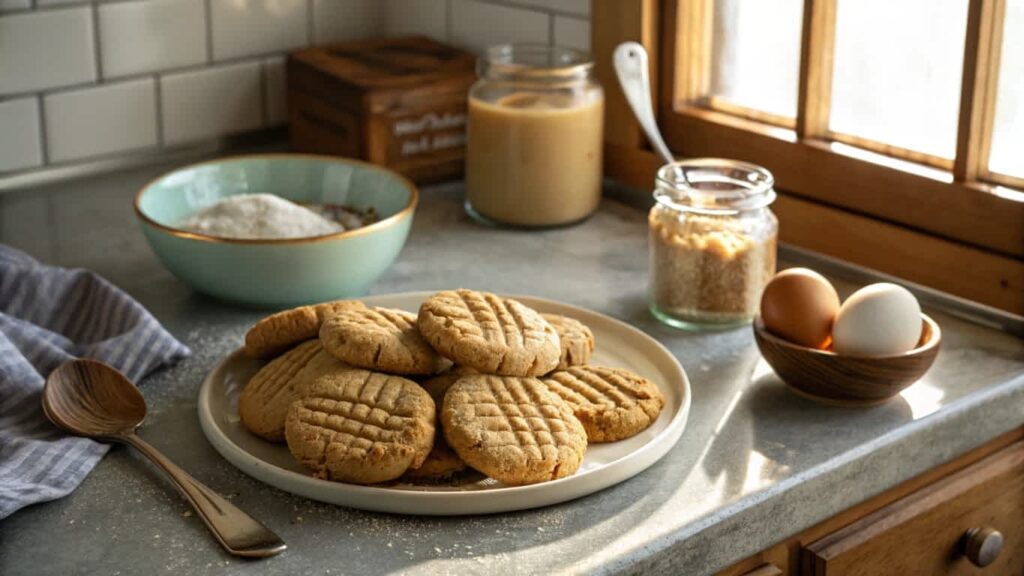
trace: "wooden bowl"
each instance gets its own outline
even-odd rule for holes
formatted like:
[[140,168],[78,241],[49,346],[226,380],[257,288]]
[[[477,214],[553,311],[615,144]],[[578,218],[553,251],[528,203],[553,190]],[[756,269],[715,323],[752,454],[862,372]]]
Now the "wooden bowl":
[[829,350],[813,349],[789,342],[767,331],[759,315],[754,319],[753,326],[756,342],[764,358],[782,380],[794,391],[811,399],[825,404],[856,407],[876,405],[885,402],[921,378],[928,370],[936,358],[941,343],[941,332],[937,322],[922,313],[922,335],[917,347],[910,351],[898,355],[865,357],[841,356]]

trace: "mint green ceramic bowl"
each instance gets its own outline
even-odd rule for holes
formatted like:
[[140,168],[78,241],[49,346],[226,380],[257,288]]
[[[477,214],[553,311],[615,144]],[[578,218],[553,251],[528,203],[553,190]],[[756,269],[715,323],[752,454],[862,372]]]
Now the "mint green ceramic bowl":
[[[233,157],[194,165],[171,172],[144,187],[135,197],[135,211],[149,244],[171,272],[198,291],[230,301],[266,308],[285,307],[363,295],[396,259],[408,235],[419,196],[415,186],[400,175],[366,163],[334,157],[293,154],[270,154]],[[196,211],[213,204],[224,197],[244,193],[271,193],[295,202],[345,205],[362,210],[373,207],[381,219],[360,229],[309,238],[261,240],[230,239],[176,229],[177,224]]]

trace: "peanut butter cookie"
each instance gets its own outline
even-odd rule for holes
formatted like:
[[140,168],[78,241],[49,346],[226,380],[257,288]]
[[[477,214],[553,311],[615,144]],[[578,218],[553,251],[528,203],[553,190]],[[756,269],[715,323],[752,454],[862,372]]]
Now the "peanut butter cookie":
[[245,337],[245,350],[249,356],[257,358],[273,357],[301,342],[311,339],[317,338],[322,321],[338,311],[365,307],[362,302],[355,300],[339,300],[285,310],[264,318],[251,327]]
[[475,369],[483,373],[513,376],[536,376],[548,373],[559,364],[560,346],[556,330],[535,311],[512,299],[502,298],[490,293],[461,289],[436,293],[422,303],[417,324],[424,337],[440,354],[459,364]]
[[588,441],[596,443],[616,441],[630,437],[647,428],[657,419],[665,403],[664,397],[655,384],[628,370],[588,365],[571,367],[554,373],[543,379],[545,385],[568,403],[586,431]]
[[459,366],[455,366],[446,372],[419,383],[432,398],[438,410],[438,431],[435,437],[434,446],[421,467],[417,469],[408,471],[403,475],[402,480],[414,483],[433,483],[442,482],[465,470],[467,466],[450,447],[445,439],[440,414],[446,392],[456,381],[465,376],[478,373],[475,370]]
[[444,439],[443,435],[439,432],[436,436],[434,445],[424,461],[419,468],[407,470],[400,479],[402,481],[417,484],[421,483],[430,484],[442,483],[458,475],[461,477],[467,466],[449,446]]
[[580,467],[587,446],[585,430],[568,405],[536,378],[475,375],[460,378],[446,393],[442,410],[443,431],[449,444],[464,462],[483,473],[506,484],[519,485],[542,482],[571,475]]
[[435,352],[419,333],[416,326],[417,315],[402,310],[374,307],[339,311],[323,322],[319,333],[321,342],[327,351],[343,361],[357,367],[389,373],[409,375],[435,374],[451,366],[449,361]]
[[561,347],[561,356],[557,369],[565,369],[571,366],[588,364],[595,347],[595,341],[592,331],[585,325],[576,319],[556,314],[542,314],[543,318],[553,326],[558,334]]
[[384,482],[398,478],[409,469],[421,467],[432,447],[435,434],[436,408],[432,399],[418,384],[404,378],[357,369],[323,376],[313,382],[304,397],[293,402],[288,412],[284,434],[291,453],[317,477],[337,481],[364,484]]
[[440,409],[441,404],[448,389],[457,381],[465,376],[479,374],[476,370],[462,366],[453,366],[451,369],[443,373],[420,382],[420,384],[431,396]]
[[239,413],[242,424],[251,432],[269,441],[278,442],[284,441],[284,427],[286,415],[292,402],[300,397],[313,380],[321,375],[350,369],[346,365],[325,351],[316,339],[305,342],[286,352],[263,367],[248,382],[239,397]]

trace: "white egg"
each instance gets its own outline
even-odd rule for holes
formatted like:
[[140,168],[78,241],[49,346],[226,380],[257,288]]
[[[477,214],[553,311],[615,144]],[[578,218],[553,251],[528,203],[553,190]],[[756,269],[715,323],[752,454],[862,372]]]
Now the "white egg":
[[890,283],[877,283],[862,288],[854,293],[841,305],[833,326],[833,349],[837,354],[855,356],[883,356],[903,353],[915,348],[920,338],[922,327],[921,309],[917,299],[906,288]]

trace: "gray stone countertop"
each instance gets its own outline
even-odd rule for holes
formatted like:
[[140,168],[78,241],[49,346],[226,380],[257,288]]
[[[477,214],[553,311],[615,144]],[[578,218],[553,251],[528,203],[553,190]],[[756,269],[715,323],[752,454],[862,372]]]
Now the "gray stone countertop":
[[[23,509],[0,524],[0,574],[332,574],[449,573],[453,574],[630,573],[710,574],[1024,423],[1024,343],[1015,337],[928,308],[944,330],[942,350],[929,375],[891,402],[875,408],[853,410],[820,406],[789,393],[761,359],[749,329],[690,334],[659,325],[646,310],[646,221],[644,211],[607,199],[594,217],[573,228],[536,232],[500,230],[475,225],[462,211],[460,184],[425,188],[410,238],[398,261],[372,290],[377,293],[464,287],[541,296],[590,308],[633,324],[668,346],[685,368],[692,382],[693,402],[687,427],[679,443],[658,463],[632,479],[577,501],[523,512],[473,517],[414,517],[363,512],[310,501],[266,486],[238,471],[216,453],[201,433],[196,414],[197,390],[208,369],[239,345],[245,329],[262,315],[196,294],[161,267],[142,236],[132,214],[131,197],[143,184],[172,166],[164,165],[0,195],[0,239],[50,264],[92,268],[135,296],[195,352],[192,357],[140,383],[152,411],[140,434],[186,469],[279,533],[290,546],[284,555],[250,562],[226,556],[180,497],[147,462],[123,447],[115,447],[71,497]],[[837,278],[842,295],[856,286]]]

